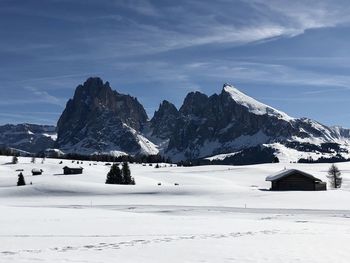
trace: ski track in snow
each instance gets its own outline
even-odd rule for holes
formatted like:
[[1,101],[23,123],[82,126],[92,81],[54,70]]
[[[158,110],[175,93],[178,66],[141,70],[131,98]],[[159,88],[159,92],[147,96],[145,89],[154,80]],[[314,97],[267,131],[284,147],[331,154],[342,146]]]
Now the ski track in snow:
[[[253,236],[261,234],[266,235],[271,235],[279,233],[277,230],[262,230],[264,231],[252,232],[238,232],[219,234],[184,235],[180,236],[166,235],[153,235],[150,237],[158,237],[149,239],[150,236],[138,236],[137,235],[138,239],[133,239],[129,241],[123,241],[111,243],[102,242],[80,246],[70,246],[58,247],[50,248],[49,250],[58,252],[79,251],[94,250],[99,251],[109,249],[121,249],[125,247],[128,247],[140,245],[149,245],[161,243],[167,243],[179,241],[190,240],[205,239],[203,240],[212,239],[237,238],[247,236]],[[124,236],[117,236],[113,235],[107,236],[98,236],[92,235],[94,236],[14,236],[19,238],[30,237],[36,237],[75,238],[105,238],[126,237]],[[1,251],[0,254],[7,255],[12,255],[24,253],[42,253],[45,251],[39,249],[35,250],[29,250],[7,251]]]

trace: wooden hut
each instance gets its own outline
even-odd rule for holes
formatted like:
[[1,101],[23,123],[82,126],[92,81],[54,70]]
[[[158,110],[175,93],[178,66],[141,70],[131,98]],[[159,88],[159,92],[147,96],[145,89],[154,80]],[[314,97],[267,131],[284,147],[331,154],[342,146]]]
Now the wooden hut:
[[81,167],[70,167],[67,166],[63,167],[63,172],[65,175],[72,174],[82,174],[83,172],[83,168]]
[[274,175],[266,177],[266,181],[271,181],[271,190],[276,191],[287,191],[291,190],[300,191],[315,191],[326,190],[326,183],[317,178],[312,175],[299,170],[293,169],[288,169],[280,172]]
[[43,171],[42,169],[33,168],[32,171],[31,170],[33,176],[40,175],[42,175]]

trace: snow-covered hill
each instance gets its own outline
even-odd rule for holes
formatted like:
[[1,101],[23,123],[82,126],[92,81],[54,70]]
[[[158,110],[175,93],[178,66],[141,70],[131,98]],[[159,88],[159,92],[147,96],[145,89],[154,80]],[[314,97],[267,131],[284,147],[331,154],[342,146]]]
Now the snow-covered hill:
[[[349,241],[350,193],[350,163],[338,163],[343,176],[343,185],[342,189],[316,192],[269,192],[270,183],[265,181],[265,177],[286,168],[297,168],[310,173],[325,181],[329,164],[268,164],[245,166],[220,166],[178,167],[162,164],[160,168],[139,164],[130,164],[131,171],[136,181],[136,186],[104,184],[109,167],[101,162],[85,162],[78,164],[84,168],[83,175],[62,175],[62,166],[77,165],[70,160],[46,159],[43,164],[39,158],[33,165],[30,158],[20,158],[17,165],[8,164],[12,157],[0,157],[0,262],[85,262],[89,263],[121,261],[126,262],[269,262],[347,262],[350,255],[347,245]],[[18,173],[23,170],[27,186],[15,187]],[[40,176],[31,176],[30,170],[34,168],[42,169],[44,173]]]

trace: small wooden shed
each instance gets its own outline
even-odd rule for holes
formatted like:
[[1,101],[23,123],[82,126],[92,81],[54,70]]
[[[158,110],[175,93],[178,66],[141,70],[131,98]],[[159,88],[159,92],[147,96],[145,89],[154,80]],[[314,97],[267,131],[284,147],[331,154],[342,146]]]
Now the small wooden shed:
[[82,174],[83,172],[83,168],[81,167],[70,167],[67,166],[63,167],[63,172],[65,175],[70,174]]
[[319,179],[308,173],[295,169],[287,169],[273,175],[266,177],[266,181],[271,181],[271,190],[276,191],[288,191],[292,190],[299,191],[314,191],[327,190],[326,182],[323,182]]
[[31,170],[33,176],[40,175],[42,175],[43,171],[42,169],[33,168],[32,171]]

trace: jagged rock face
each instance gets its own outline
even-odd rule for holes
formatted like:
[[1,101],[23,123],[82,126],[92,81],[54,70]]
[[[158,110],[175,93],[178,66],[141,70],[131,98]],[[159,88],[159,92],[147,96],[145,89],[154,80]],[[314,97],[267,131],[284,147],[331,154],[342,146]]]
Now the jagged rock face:
[[217,147],[212,149],[212,153],[229,151],[239,147],[230,146],[230,143],[241,136],[253,136],[261,132],[261,137],[257,144],[268,142],[270,135],[276,137],[288,136],[295,131],[291,123],[266,115],[255,115],[248,111],[247,108],[235,102],[224,89],[220,95],[215,94],[209,97],[204,94],[197,92],[188,94],[180,110],[181,119],[179,117],[171,135],[167,152],[185,152],[185,157],[191,159],[200,157],[201,154],[199,149],[210,143],[216,143]]
[[13,148],[31,153],[37,153],[45,150],[48,148],[52,148],[55,142],[56,135],[55,126],[46,125],[26,124],[18,124],[16,125],[9,124],[0,126],[0,146]]
[[140,147],[137,137],[135,134],[140,131],[147,120],[147,115],[142,105],[134,98],[128,95],[124,95],[112,90],[108,82],[104,83],[100,78],[89,78],[84,84],[77,87],[73,98],[68,101],[67,105],[58,122],[57,127],[58,136],[57,143],[58,147],[67,152],[74,152],[88,154],[96,152],[107,152],[115,150],[122,151],[128,153],[135,153],[139,151]]
[[160,105],[158,110],[155,112],[154,116],[151,121],[152,135],[157,137],[163,139],[169,138],[173,132],[180,116],[180,114],[176,107],[168,101],[164,100]]
[[259,102],[247,96],[229,85],[225,85],[220,95],[215,94],[209,97],[199,92],[189,93],[185,99],[183,104],[179,111],[180,115],[172,126],[170,134],[168,147],[165,153],[171,157],[178,159],[194,159],[216,154],[236,151],[264,144],[277,143],[287,144],[291,141],[299,141],[301,145],[305,141],[308,143],[317,138],[321,143],[338,142],[346,137],[349,139],[349,131],[345,129],[333,129],[310,120],[306,119],[294,119],[283,113]]
[[[57,124],[58,137],[54,146],[54,127],[24,124],[0,126],[0,146],[11,147],[30,152],[37,152],[53,147],[58,148],[67,153],[90,154],[94,153],[117,154],[155,154],[159,152],[175,161],[202,158],[215,155],[230,153],[230,160],[239,164],[260,161],[265,161],[271,158],[276,154],[289,162],[291,152],[296,156],[295,161],[302,155],[304,159],[312,155],[316,158],[350,158],[350,130],[339,127],[329,127],[312,120],[305,118],[297,119],[255,100],[236,89],[232,85],[225,84],[221,93],[208,96],[199,92],[192,92],[188,94],[179,110],[174,105],[167,101],[163,101],[151,121],[147,121],[147,115],[142,105],[134,98],[128,95],[124,95],[112,90],[108,82],[104,83],[100,78],[89,78],[84,84],[77,87],[73,98],[69,100]],[[145,134],[149,135],[152,141],[146,138]]]

